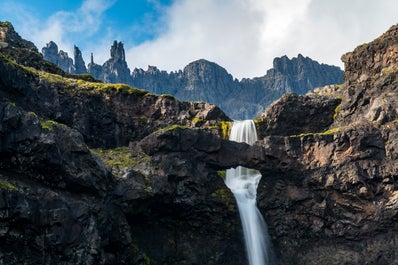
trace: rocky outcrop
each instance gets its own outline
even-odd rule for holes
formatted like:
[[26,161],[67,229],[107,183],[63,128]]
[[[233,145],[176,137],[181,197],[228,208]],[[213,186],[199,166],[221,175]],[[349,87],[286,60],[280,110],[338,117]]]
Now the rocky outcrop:
[[57,65],[64,71],[70,73],[74,73],[75,69],[75,67],[73,63],[73,60],[69,57],[67,52],[65,52],[62,50],[58,51],[58,46],[52,41],[51,41],[46,45],[47,46],[42,48],[42,52],[44,59],[45,59]]
[[37,51],[36,47],[32,42],[22,39],[19,34],[15,31],[13,25],[9,22],[0,22],[0,41],[14,47],[21,49],[25,49]]
[[104,75],[102,66],[97,64],[94,61],[94,57],[92,52],[91,54],[91,60],[87,67],[87,70],[89,74],[93,76],[96,80],[101,80],[101,79],[103,76]]
[[258,119],[258,126],[260,130],[260,136],[267,135],[277,135],[286,136],[297,135],[305,133],[324,132],[331,126],[338,113],[341,99],[337,97],[326,96],[311,94],[300,96],[294,93],[287,93],[280,99],[269,106],[266,111],[262,113]]
[[125,53],[123,44],[120,42],[114,41],[113,45],[112,45],[110,53],[111,57],[109,60],[104,63],[103,68],[103,77],[99,79],[107,83],[118,83],[131,84],[130,77],[130,71],[125,60]]
[[87,73],[87,69],[85,65],[85,63],[83,59],[82,54],[80,50],[77,46],[74,46],[74,68],[75,68],[73,73],[78,74],[85,74]]
[[46,46],[42,48],[43,58],[48,61],[53,63],[62,69],[64,72],[74,74],[87,74],[87,69],[80,50],[77,46],[74,46],[74,60],[69,57],[68,53],[62,50],[58,51],[58,47],[56,43],[51,40]]

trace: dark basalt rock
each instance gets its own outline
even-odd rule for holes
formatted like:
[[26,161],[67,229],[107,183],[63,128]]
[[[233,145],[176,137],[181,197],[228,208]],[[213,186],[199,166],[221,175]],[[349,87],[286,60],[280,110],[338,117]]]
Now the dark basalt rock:
[[341,99],[333,97],[314,95],[306,95],[300,96],[293,93],[286,93],[282,98],[270,105],[264,113],[257,120],[261,128],[261,132],[260,136],[265,135],[279,135],[283,136],[288,135],[298,135],[304,133],[324,132],[329,128],[334,121],[334,117],[336,114],[336,108],[341,104]]

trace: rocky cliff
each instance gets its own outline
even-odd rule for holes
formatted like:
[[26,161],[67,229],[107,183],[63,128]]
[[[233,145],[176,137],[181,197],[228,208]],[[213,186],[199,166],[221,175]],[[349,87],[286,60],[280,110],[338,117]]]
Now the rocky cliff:
[[[182,129],[194,128],[203,134],[198,148],[212,153],[213,147],[206,144],[205,135],[225,135],[229,119],[217,106],[201,102],[181,102],[170,96],[158,96],[121,84],[112,85],[96,82],[87,76],[69,74],[44,60],[30,43],[22,40],[9,23],[0,23],[0,32],[5,36],[0,53],[0,215],[1,230],[0,264],[150,264],[156,259],[175,263],[187,259],[205,259],[221,255],[228,260],[228,253],[235,251],[226,249],[228,240],[237,235],[220,228],[225,224],[220,216],[237,214],[229,213],[219,197],[212,198],[211,194],[219,189],[224,191],[223,183],[214,170],[210,174],[198,163],[194,179],[158,177],[150,180],[138,170],[128,169],[152,164],[151,159],[138,148],[137,142],[144,137],[159,130],[164,132]],[[146,246],[157,236],[162,236],[162,247],[153,258],[146,255]],[[197,225],[209,219],[213,211],[219,213],[218,226],[203,230]],[[203,248],[207,243],[209,236],[215,239],[213,244],[218,251]],[[193,235],[201,239],[191,246],[184,246]],[[188,257],[188,251],[201,249],[196,257]],[[196,199],[190,197],[188,190],[201,193]],[[185,227],[176,234],[177,225],[183,223]],[[147,226],[153,228],[147,234],[143,234]],[[223,231],[230,235],[224,238]],[[162,216],[162,212],[167,212],[168,216]]]
[[95,82],[87,76],[67,74],[42,58],[30,44],[20,38],[9,23],[0,23],[0,36],[5,36],[0,52],[0,241],[0,264],[219,264],[246,264],[241,228],[234,198],[222,181],[226,169],[240,165],[260,170],[263,176],[258,189],[258,206],[268,224],[274,250],[280,264],[396,264],[397,254],[397,151],[397,70],[398,24],[371,43],[360,46],[342,57],[347,70],[344,84],[322,87],[304,95],[289,93],[273,103],[255,121],[261,139],[253,146],[224,140],[231,122],[214,104],[181,102],[169,96],[157,96],[131,87]]
[[[272,102],[288,92],[294,92],[300,94],[304,94],[308,91],[318,87],[330,84],[339,84],[343,82],[343,73],[340,68],[319,63],[300,54],[295,58],[290,59],[286,56],[274,59],[274,67],[266,72],[266,76],[250,79],[236,80],[221,66],[203,59],[195,61],[189,64],[182,70],[175,72],[160,71],[156,66],[149,66],[147,70],[139,69],[134,69],[131,74],[126,62],[123,43],[115,41],[111,48],[111,58],[102,65],[95,64],[92,55],[90,64],[88,66],[88,71],[95,79],[110,83],[124,83],[136,87],[144,89],[156,94],[169,94],[181,100],[209,102],[218,106],[234,119],[243,119],[256,117]],[[64,65],[63,60],[51,59],[54,57],[49,55],[48,48],[43,48],[44,58],[58,65],[63,69],[70,72]],[[55,45],[50,41],[51,47]],[[81,73],[71,69],[76,73]]]

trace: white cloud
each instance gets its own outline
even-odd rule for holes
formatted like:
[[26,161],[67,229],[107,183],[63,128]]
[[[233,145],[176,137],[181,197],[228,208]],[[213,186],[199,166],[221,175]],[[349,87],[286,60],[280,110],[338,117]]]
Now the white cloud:
[[[39,49],[53,39],[61,49],[66,50],[72,57],[73,44],[77,44],[82,50],[86,63],[88,63],[90,52],[94,52],[95,61],[101,64],[109,58],[109,49],[114,39],[125,40],[126,55],[130,68],[138,67],[145,68],[149,65],[155,65],[164,70],[178,70],[194,60],[204,58],[215,62],[224,67],[237,78],[260,76],[265,74],[266,70],[272,67],[272,62],[275,57],[286,55],[293,57],[300,53],[320,62],[342,66],[340,59],[341,55],[354,49],[357,45],[371,41],[397,22],[396,15],[398,8],[398,0],[336,0],[332,1],[308,0],[176,0],[168,7],[162,6],[158,0],[148,0],[157,10],[156,14],[164,14],[159,18],[147,17],[142,23],[130,25],[131,32],[127,33],[111,27],[112,23],[106,23],[104,13],[118,0],[85,0],[79,8],[73,12],[60,11],[47,18],[40,18],[31,10],[10,0],[0,1],[0,9],[4,13],[12,14],[16,21],[12,21],[21,35],[35,43]],[[134,43],[134,34],[152,36],[156,33],[155,38],[135,46],[128,47]],[[136,26],[146,25],[142,30]]]
[[131,68],[136,67],[146,68],[147,65],[157,65],[160,69],[171,70],[182,69],[186,64],[196,59],[203,58],[214,61],[224,67],[236,77],[250,77],[264,75],[266,70],[272,67],[273,58],[284,55],[292,57],[300,53],[319,61],[319,62],[343,66],[340,60],[342,54],[351,50],[361,43],[370,41],[381,34],[396,22],[396,11],[398,7],[398,2],[394,0],[353,0],[349,1],[341,0],[330,1],[310,0],[204,0],[200,1],[178,0],[166,11],[167,31],[154,40],[143,43],[128,50],[126,55]]
[[[115,0],[85,0],[79,8],[73,12],[59,11],[46,18],[40,18],[35,14],[35,10],[29,9],[26,6],[10,2],[5,2],[0,5],[1,10],[6,10],[7,13],[12,13],[15,20],[13,23],[19,26],[18,31],[24,38],[34,42],[36,46],[40,49],[46,45],[51,40],[57,43],[58,48],[68,52],[69,56],[73,57],[73,45],[82,41],[88,42],[87,40],[101,29],[104,29],[103,20],[103,13],[114,4]],[[94,51],[98,50],[98,46],[103,48],[103,41],[90,41]],[[112,39],[110,32],[105,29],[103,38],[107,38]],[[104,60],[107,56],[101,51],[99,58]],[[89,59],[89,54],[85,56]]]

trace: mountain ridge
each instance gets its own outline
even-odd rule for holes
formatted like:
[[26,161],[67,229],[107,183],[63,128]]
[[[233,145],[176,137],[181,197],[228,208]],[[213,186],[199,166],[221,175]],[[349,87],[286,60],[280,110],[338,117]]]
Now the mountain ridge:
[[[135,68],[131,73],[127,65],[124,48],[121,42],[114,41],[110,53],[111,58],[102,65],[95,64],[91,54],[91,61],[87,68],[90,75],[99,80],[110,83],[123,83],[146,90],[156,94],[170,94],[181,100],[194,101],[205,101],[219,106],[229,116],[235,119],[244,119],[256,117],[272,102],[288,92],[295,92],[299,94],[303,94],[316,87],[343,82],[343,72],[339,67],[322,64],[300,54],[290,59],[286,56],[275,58],[273,62],[274,67],[266,71],[265,75],[260,77],[236,79],[224,67],[205,59],[199,59],[188,64],[181,70],[168,72],[159,69],[155,66],[148,66],[147,70]],[[53,57],[46,55],[45,46],[42,51],[45,58],[57,64]],[[58,63],[67,73],[70,69]]]

